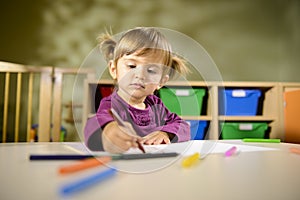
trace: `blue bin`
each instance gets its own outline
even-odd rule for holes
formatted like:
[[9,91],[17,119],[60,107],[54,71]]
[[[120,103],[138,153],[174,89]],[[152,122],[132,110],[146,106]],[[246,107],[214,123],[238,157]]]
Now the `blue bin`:
[[223,107],[225,114],[225,115],[234,116],[253,116],[257,115],[259,99],[261,95],[261,91],[257,89],[225,89],[225,97]]
[[187,124],[188,122],[190,126],[191,136],[191,140],[203,140],[205,136],[206,130],[206,126],[207,128],[208,123],[207,121],[191,120],[187,120]]

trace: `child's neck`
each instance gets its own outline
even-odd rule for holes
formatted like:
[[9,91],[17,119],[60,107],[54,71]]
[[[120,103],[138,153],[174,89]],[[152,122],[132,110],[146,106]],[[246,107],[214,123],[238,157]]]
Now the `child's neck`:
[[146,106],[144,102],[145,98],[143,99],[138,99],[131,97],[126,97],[126,95],[123,95],[121,91],[120,93],[119,91],[117,92],[120,97],[127,103],[131,106],[135,108],[143,110],[144,109],[146,109]]
[[146,108],[146,107],[145,103],[141,102],[143,103],[136,104],[131,102],[132,103],[129,102],[130,105],[135,108],[142,110]]

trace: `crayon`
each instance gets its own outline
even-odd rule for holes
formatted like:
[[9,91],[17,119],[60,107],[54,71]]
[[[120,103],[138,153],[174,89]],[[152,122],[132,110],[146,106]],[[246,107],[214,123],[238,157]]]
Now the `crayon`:
[[293,147],[289,149],[290,151],[290,152],[298,154],[300,154],[300,149],[298,148]]
[[200,158],[200,153],[197,152],[192,155],[187,157],[186,157],[183,159],[181,165],[183,165],[181,166],[185,168],[190,167],[198,162]]
[[58,170],[59,174],[67,174],[76,172],[90,168],[103,165],[108,162],[111,161],[111,157],[107,156],[105,157],[93,158],[89,158],[81,160],[80,161],[70,165],[65,165],[59,168]]
[[89,158],[93,158],[96,156],[90,155],[72,154],[33,154],[29,156],[29,158],[31,161],[42,160],[74,160],[79,160]]
[[228,157],[232,156],[234,153],[235,155],[235,153],[237,149],[234,145],[233,147],[232,147],[228,150],[225,152],[225,156]]
[[244,142],[256,142],[260,143],[258,142],[265,143],[279,143],[282,141],[279,139],[266,139],[252,138],[245,138],[241,140]]
[[[88,158],[93,158],[95,157],[100,158],[101,156],[87,154],[83,155],[79,154],[31,154],[28,158],[32,161],[39,161],[46,160],[44,161],[55,160],[80,160]],[[113,160],[127,160],[142,159],[155,158],[174,157],[178,155],[178,153],[174,152],[167,152],[163,153],[154,153],[134,154],[115,154],[109,155],[112,159]]]
[[110,168],[105,170],[89,176],[71,183],[64,185],[60,190],[61,195],[66,196],[71,195],[75,193],[79,192],[95,184],[102,182],[107,179],[111,177],[116,174],[116,169],[112,168]]
[[113,160],[125,160],[140,159],[157,158],[174,157],[178,156],[178,153],[174,152],[166,152],[164,153],[152,153],[136,154],[121,154],[113,156]]

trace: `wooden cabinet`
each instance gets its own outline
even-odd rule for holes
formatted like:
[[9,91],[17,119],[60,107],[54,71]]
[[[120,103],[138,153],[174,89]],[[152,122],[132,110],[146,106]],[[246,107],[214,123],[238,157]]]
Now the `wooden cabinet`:
[[296,86],[289,85],[289,86],[284,87],[284,121],[285,141],[287,142],[296,143],[300,143],[300,127],[299,123],[300,115],[300,88]]
[[[206,138],[209,139],[220,139],[220,123],[225,121],[228,122],[267,122],[270,128],[269,137],[272,138],[279,138],[284,141],[285,137],[284,120],[284,92],[296,88],[300,88],[300,83],[267,82],[215,82],[193,81],[188,82],[176,81],[166,83],[166,87],[196,87],[205,88],[207,91],[207,99],[203,103],[206,110],[204,113],[198,116],[182,116],[183,119],[188,120],[201,120],[210,122]],[[256,116],[228,116],[222,115],[219,109],[220,91],[227,88],[246,89],[259,89],[262,93],[262,99],[259,105],[260,110]],[[85,101],[84,106],[83,121],[87,121],[85,120],[96,112],[97,103],[101,98],[95,94],[99,86],[113,86],[113,80],[101,80],[99,81],[87,81],[85,89]]]

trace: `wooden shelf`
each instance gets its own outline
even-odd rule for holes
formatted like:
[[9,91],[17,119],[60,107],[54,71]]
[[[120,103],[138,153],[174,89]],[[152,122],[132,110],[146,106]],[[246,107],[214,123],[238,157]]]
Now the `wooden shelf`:
[[257,116],[220,116],[217,118],[221,121],[262,121],[271,122],[275,120],[275,119],[271,117]]
[[[185,120],[198,120],[209,121],[210,126],[208,134],[208,139],[219,139],[219,124],[224,121],[248,122],[267,122],[270,127],[270,138],[280,138],[284,142],[284,104],[283,93],[286,91],[300,89],[300,83],[282,82],[257,82],[253,81],[237,82],[217,82],[209,81],[211,82],[199,81],[171,81],[166,84],[166,87],[180,86],[181,87],[198,87],[207,88],[208,95],[205,107],[207,109],[205,115],[193,116],[180,116]],[[220,115],[218,106],[219,92],[225,88],[253,88],[260,89],[262,92],[263,101],[261,115],[253,116],[228,116]],[[97,87],[98,84],[109,85],[113,85],[113,80],[90,81],[89,79],[86,86],[86,101],[84,110],[85,110],[83,118],[85,119],[89,116],[94,114],[92,106],[95,105],[94,98],[92,98],[95,93],[93,90]]]
[[210,116],[181,116],[182,119],[187,120],[197,120],[208,121],[212,120],[212,117]]

